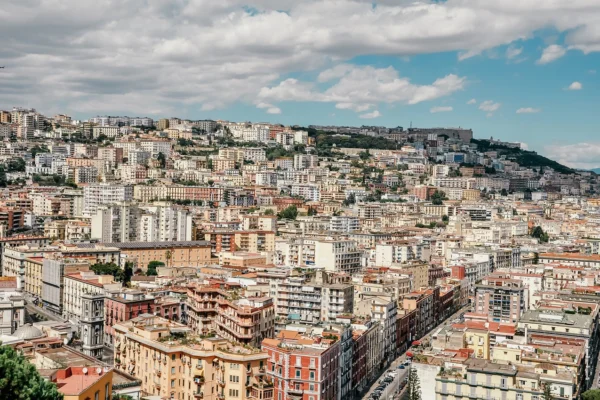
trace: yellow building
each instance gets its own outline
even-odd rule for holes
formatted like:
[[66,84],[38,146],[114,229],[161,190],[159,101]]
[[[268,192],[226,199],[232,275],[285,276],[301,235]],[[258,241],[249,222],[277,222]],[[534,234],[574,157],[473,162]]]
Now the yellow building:
[[233,399],[272,399],[273,388],[264,380],[268,354],[250,346],[239,346],[220,338],[209,338],[197,336],[189,327],[153,315],[143,315],[137,318],[115,325],[115,366],[142,381],[142,390],[152,395],[181,400],[203,399],[208,400]]
[[63,370],[57,370],[51,379],[57,386],[60,393],[64,395],[64,400],[104,400],[112,398],[112,388],[113,370],[106,367],[96,367],[92,366],[84,367],[79,366],[77,367],[69,367]]
[[25,291],[28,293],[41,299],[42,295],[42,275],[43,257],[31,257],[25,259],[25,274],[24,278],[25,282]]
[[451,363],[451,368],[442,368],[436,378],[436,384],[435,388],[436,400],[454,400],[467,398],[480,399],[542,400],[544,388],[548,385],[554,398],[559,398],[563,400],[572,400],[577,398],[577,390],[575,373],[565,368],[560,369],[547,363],[541,363],[528,367],[493,363],[482,359],[469,358],[462,364]]
[[252,253],[269,252],[273,252],[275,249],[275,239],[276,233],[273,231],[235,231],[235,243],[238,250]]
[[474,357],[481,359],[489,360],[490,344],[490,335],[488,329],[476,329],[470,328],[465,331],[465,337],[466,347],[470,349],[474,350]]

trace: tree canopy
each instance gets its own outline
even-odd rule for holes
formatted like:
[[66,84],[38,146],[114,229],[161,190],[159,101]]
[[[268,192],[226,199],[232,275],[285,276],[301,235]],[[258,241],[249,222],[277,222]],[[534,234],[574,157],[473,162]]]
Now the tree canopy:
[[63,398],[62,394],[58,392],[56,385],[42,378],[34,366],[27,361],[24,356],[18,353],[12,347],[0,345],[0,398],[7,400],[59,400]]
[[148,265],[146,275],[149,276],[154,276],[158,275],[157,272],[157,268],[159,267],[163,267],[165,266],[164,262],[158,261],[151,261]]
[[409,373],[408,382],[408,400],[421,400],[421,394],[420,381],[416,369],[411,368]]
[[290,219],[294,220],[296,219],[298,215],[298,211],[296,206],[295,205],[291,205],[286,208],[279,213],[278,216],[281,219]]
[[444,200],[447,200],[447,198],[445,194],[445,192],[436,190],[432,195],[431,198],[433,206],[434,205],[442,205]]
[[540,226],[536,226],[532,231],[531,234],[532,237],[539,239],[541,243],[547,243],[549,240],[549,235],[545,232],[543,230]]
[[581,397],[582,399],[583,400],[600,400],[600,389],[592,389],[583,393]]

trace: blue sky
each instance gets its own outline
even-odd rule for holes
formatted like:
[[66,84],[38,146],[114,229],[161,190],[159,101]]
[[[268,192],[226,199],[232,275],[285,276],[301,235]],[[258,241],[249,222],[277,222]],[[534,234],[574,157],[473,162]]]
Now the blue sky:
[[0,52],[0,88],[0,110],[20,105],[34,107],[47,114],[65,113],[81,119],[103,114],[261,121],[305,125],[312,124],[412,126],[459,126],[473,128],[476,137],[491,137],[526,143],[528,147],[572,166],[584,168],[600,167],[600,137],[598,130],[600,55],[600,2],[596,0],[505,0],[498,2],[487,0],[211,0],[147,1],[141,8],[139,0],[62,0],[59,7],[44,0],[5,0],[0,18],[0,34],[5,40]]

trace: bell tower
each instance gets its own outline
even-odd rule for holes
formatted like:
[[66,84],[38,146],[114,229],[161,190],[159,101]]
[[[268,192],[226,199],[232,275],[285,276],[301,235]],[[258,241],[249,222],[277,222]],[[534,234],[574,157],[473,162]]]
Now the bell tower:
[[82,313],[80,321],[81,327],[81,337],[83,345],[83,353],[89,356],[102,359],[104,343],[104,295],[98,294],[84,294],[82,297]]

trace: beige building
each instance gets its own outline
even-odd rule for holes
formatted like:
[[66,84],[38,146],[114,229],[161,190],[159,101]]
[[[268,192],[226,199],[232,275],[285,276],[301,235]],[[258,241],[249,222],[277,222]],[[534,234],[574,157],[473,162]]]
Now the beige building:
[[258,347],[264,338],[273,337],[275,332],[275,308],[271,297],[243,297],[236,291],[228,291],[200,285],[192,285],[188,287],[187,298],[189,325],[199,334],[209,334],[215,332],[221,337],[240,343],[248,344]]
[[115,333],[115,366],[141,380],[143,391],[151,395],[180,400],[190,400],[199,399],[210,400],[233,399],[248,400],[273,398],[273,387],[264,380],[265,376],[268,354],[252,347],[235,345],[224,339],[214,337],[204,338],[196,335],[186,326],[146,314],[126,322],[114,325]]
[[254,253],[265,252],[273,252],[275,249],[275,231],[235,231],[235,243],[238,250]]
[[82,299],[82,295],[104,295],[107,289],[118,289],[122,285],[119,283],[114,283],[114,277],[111,275],[97,275],[91,272],[78,272],[74,274],[66,275],[64,278],[63,317],[72,321],[79,321],[84,313]]
[[575,374],[567,369],[561,369],[546,363],[539,363],[531,367],[527,367],[503,364],[498,364],[485,360],[469,358],[462,364],[453,363],[441,369],[436,378],[436,384],[435,388],[436,400],[454,400],[466,398],[475,399],[537,400],[544,400],[543,392],[545,385],[549,385],[554,398],[569,400],[576,399]]
[[25,284],[24,288],[26,292],[40,299],[41,299],[42,295],[42,273],[43,261],[44,257],[30,257],[25,259],[25,277],[24,275]]

